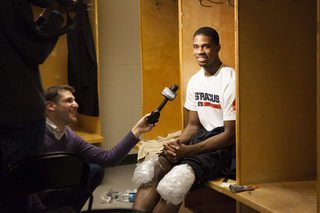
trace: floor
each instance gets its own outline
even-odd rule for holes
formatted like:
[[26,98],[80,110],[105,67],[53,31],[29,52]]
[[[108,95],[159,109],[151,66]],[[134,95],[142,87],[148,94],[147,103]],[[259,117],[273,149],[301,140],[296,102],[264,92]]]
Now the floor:
[[[132,176],[137,165],[133,164],[127,164],[105,169],[105,174],[104,178],[102,182],[94,192],[93,195],[94,197],[93,202],[92,209],[99,209],[122,208],[131,208],[133,203],[115,202],[111,201],[110,203],[103,203],[102,199],[100,197],[107,189],[108,186],[115,190],[120,192],[124,192],[127,190],[133,190],[137,187],[135,185],[131,180]],[[82,210],[87,210],[88,206],[88,201],[83,208]]]
[[[132,190],[136,189],[136,185],[131,181],[134,171],[137,165],[132,162],[130,158],[130,164],[127,164],[105,169],[105,174],[104,178],[102,182],[96,189],[93,194],[94,197],[93,202],[92,209],[102,209],[121,208],[132,209],[132,203],[116,202],[104,203],[100,197],[107,189],[108,186],[115,190],[120,192],[124,192],[127,190]],[[191,211],[186,208],[180,208],[179,213],[196,213],[202,211]],[[83,208],[82,211],[87,210],[88,206],[88,201]]]

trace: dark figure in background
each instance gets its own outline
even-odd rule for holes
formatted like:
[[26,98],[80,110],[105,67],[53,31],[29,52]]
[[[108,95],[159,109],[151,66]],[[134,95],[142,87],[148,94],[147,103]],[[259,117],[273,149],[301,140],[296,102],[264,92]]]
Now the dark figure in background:
[[[59,36],[49,36],[60,30],[65,20],[65,10],[61,3],[55,0],[50,1],[44,0],[6,0],[0,0],[0,95],[1,99],[0,106],[0,178],[2,178],[4,172],[8,166],[18,161],[42,152],[45,129],[45,104],[44,93],[39,68],[39,64],[43,63],[54,48]],[[1,201],[0,212],[27,212],[31,207],[31,196],[19,196]],[[42,3],[39,6],[47,7],[35,22],[30,2],[35,3]]]
[[[67,126],[66,125],[77,121],[76,114],[78,107],[78,105],[73,94],[75,92],[74,88],[67,85],[63,86],[52,86],[45,90],[45,96],[47,101],[46,110],[46,131],[43,152],[66,151],[79,154],[85,157],[90,164],[90,176],[89,187],[91,191],[94,191],[96,187],[100,184],[104,176],[104,167],[112,167],[117,165],[130,151],[139,141],[139,136],[143,133],[150,131],[156,125],[152,125],[147,122],[147,117],[151,115],[148,114],[141,118],[128,134],[115,146],[109,150],[104,150],[87,142],[80,137]],[[80,212],[83,206],[89,197],[89,193],[86,189],[80,188],[78,189],[66,190],[55,192],[33,194],[33,206],[32,210],[44,210],[48,208],[56,208],[62,206],[67,206],[72,207],[75,211]]]
[[[151,178],[142,183],[138,191],[133,205],[133,209],[145,210],[152,212],[178,212],[181,204],[189,190],[195,190],[203,187],[206,182],[215,178],[225,176],[231,178],[235,178],[235,72],[233,68],[229,67],[222,63],[219,57],[220,45],[218,33],[213,29],[208,27],[204,27],[197,30],[193,37],[193,43],[194,55],[201,69],[190,78],[187,88],[186,101],[184,106],[188,111],[188,123],[180,137],[175,141],[164,145],[164,150],[152,166],[150,170],[153,174]],[[135,174],[139,167],[138,164]],[[148,166],[148,162],[144,162]]]

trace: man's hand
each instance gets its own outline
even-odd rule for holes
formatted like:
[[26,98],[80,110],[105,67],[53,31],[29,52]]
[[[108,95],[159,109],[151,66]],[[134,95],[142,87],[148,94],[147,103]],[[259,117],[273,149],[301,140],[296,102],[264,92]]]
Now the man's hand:
[[156,126],[156,124],[149,124],[147,120],[147,119],[150,115],[150,113],[147,114],[138,121],[136,125],[132,128],[132,131],[136,138],[139,138],[141,134],[147,132],[151,131],[154,126]]
[[163,144],[164,148],[163,147],[163,151],[166,156],[167,160],[173,163],[177,162],[176,157],[176,147],[179,146],[177,141],[181,142],[180,141],[180,139],[178,139],[175,141]]
[[40,15],[42,17],[45,19],[47,19],[52,11],[56,11],[58,13],[62,15],[63,18],[66,13],[66,12],[63,6],[59,1],[55,0],[54,0],[51,6],[47,8],[44,9]]
[[165,153],[167,158],[170,162],[175,163],[190,155],[191,149],[190,149],[191,147],[181,143],[181,142],[179,138],[173,142],[168,143],[164,144],[164,153]]

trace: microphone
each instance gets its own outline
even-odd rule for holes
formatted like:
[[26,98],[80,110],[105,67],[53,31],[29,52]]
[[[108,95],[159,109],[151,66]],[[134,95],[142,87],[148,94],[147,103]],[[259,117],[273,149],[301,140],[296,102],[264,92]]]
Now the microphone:
[[169,90],[166,86],[164,89],[161,94],[165,97],[165,98],[159,106],[157,110],[153,111],[149,117],[148,118],[148,122],[149,124],[153,124],[157,123],[160,116],[160,112],[167,102],[168,100],[173,101],[177,94],[175,93],[178,89],[179,87],[175,84],[173,84]]

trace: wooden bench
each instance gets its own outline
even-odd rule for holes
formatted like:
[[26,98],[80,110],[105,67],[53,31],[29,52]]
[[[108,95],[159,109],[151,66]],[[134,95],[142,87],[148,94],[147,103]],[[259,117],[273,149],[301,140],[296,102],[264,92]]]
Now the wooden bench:
[[[268,213],[277,212],[292,212],[296,213],[309,212],[317,212],[317,189],[316,176],[311,176],[309,177],[301,177],[301,181],[268,183],[258,184],[252,184],[260,187],[252,191],[247,191],[235,193],[232,193],[229,188],[220,187],[223,181],[223,178],[210,181],[206,184],[206,187],[212,189],[245,205],[246,210],[238,212],[264,212]],[[185,201],[178,213],[193,212],[187,203]],[[205,190],[204,191],[209,194],[205,196],[211,198],[213,202],[216,197],[210,195],[211,191]],[[229,179],[227,183],[235,183],[237,182]],[[135,149],[139,150],[140,142],[135,147]],[[199,198],[199,195],[195,196]],[[227,213],[228,211],[223,212]]]
[[85,140],[87,142],[95,145],[99,147],[101,147],[101,143],[104,142],[104,137],[103,137],[100,135],[90,131],[85,128],[81,126],[76,125],[72,125],[74,126],[71,126],[72,130],[79,136]]
[[310,177],[308,181],[283,182],[273,183],[267,183],[259,184],[257,189],[253,191],[247,191],[236,193],[232,193],[228,188],[224,188],[220,187],[222,179],[215,180],[207,182],[207,186],[236,200],[252,208],[259,212],[317,212],[316,197],[317,199],[317,187],[315,177]]
[[[305,181],[269,183],[258,184],[259,187],[253,191],[245,191],[236,193],[232,193],[229,188],[224,188],[220,187],[223,180],[222,178],[210,181],[206,184],[206,188],[214,189],[215,192],[209,191],[206,189],[191,198],[192,199],[196,198],[203,199],[200,194],[207,193],[206,197],[210,197],[213,204],[216,199],[220,199],[214,194],[218,192],[224,196],[225,195],[229,198],[231,198],[238,203],[237,207],[222,211],[225,213],[237,212],[252,213],[259,212],[268,213],[279,212],[302,213],[317,212],[317,188],[316,181],[313,176],[313,180]],[[204,203],[202,208],[201,208],[199,204],[188,204],[189,194],[179,213],[190,212],[188,209],[194,210],[195,209],[201,209],[201,212],[207,212],[203,209],[212,209],[214,205],[211,205],[211,208],[207,207],[208,203]],[[219,203],[216,203],[218,209],[223,209],[222,205],[226,207],[233,204],[227,203],[223,204]],[[236,182],[228,179],[228,182]],[[228,200],[225,196],[224,199]],[[193,212],[199,212],[196,210]]]

